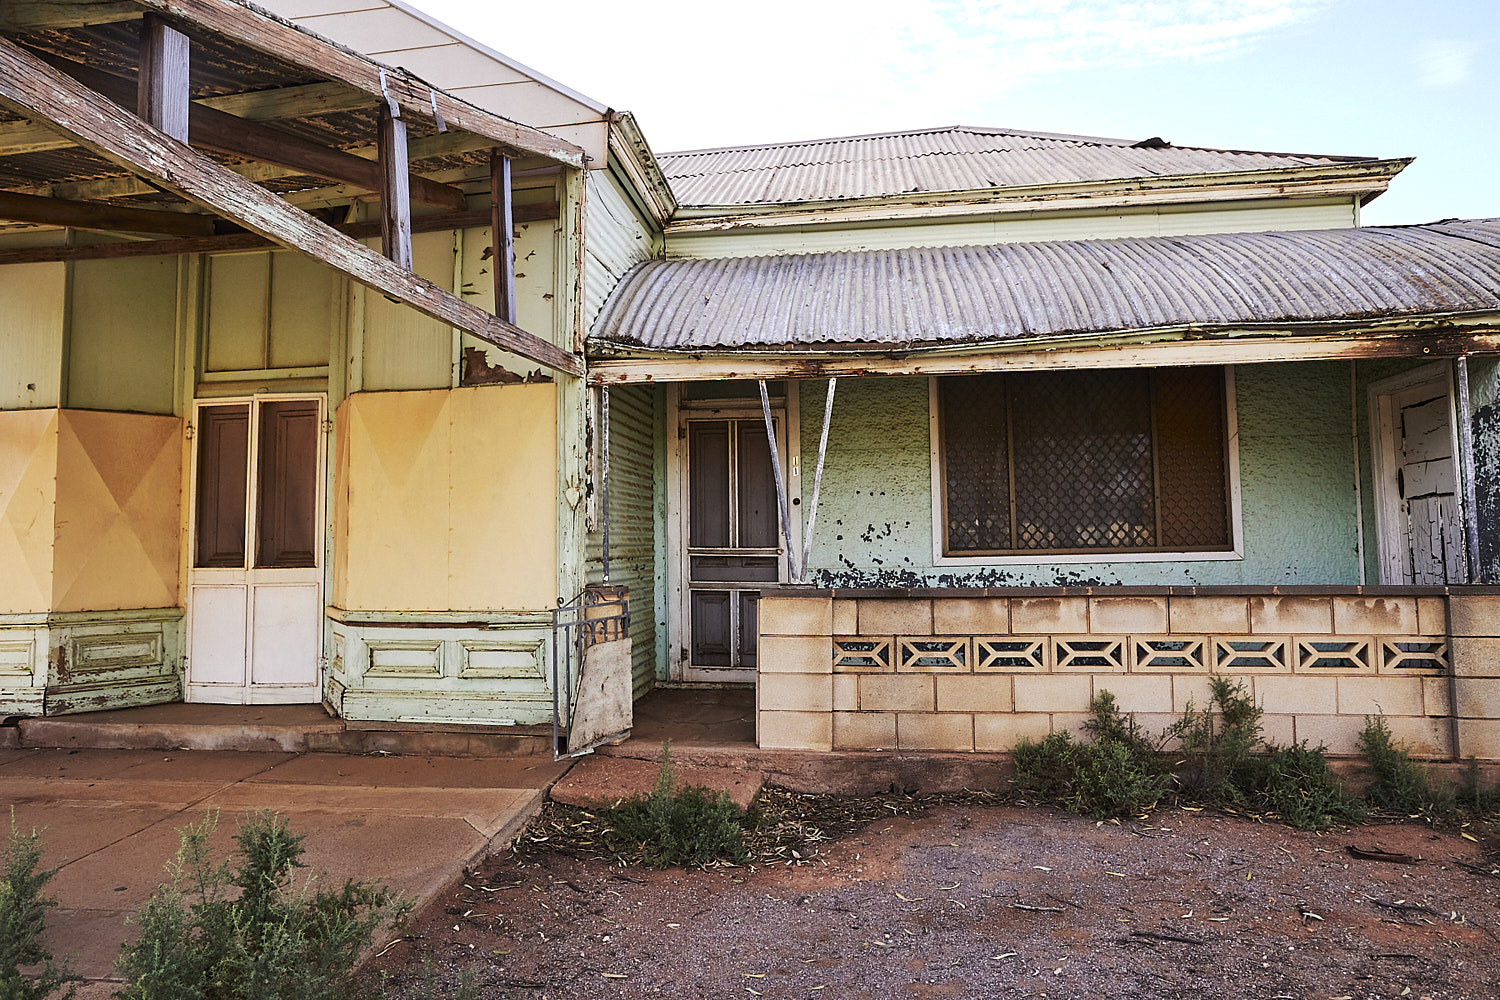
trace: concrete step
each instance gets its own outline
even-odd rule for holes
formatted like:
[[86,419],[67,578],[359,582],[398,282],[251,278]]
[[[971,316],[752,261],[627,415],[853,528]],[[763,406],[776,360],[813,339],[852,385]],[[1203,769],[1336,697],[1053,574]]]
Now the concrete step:
[[353,722],[329,717],[319,705],[239,706],[173,704],[72,715],[21,719],[0,731],[0,746],[32,748],[273,751],[483,757],[551,755],[552,735],[550,726],[501,726],[367,722]]

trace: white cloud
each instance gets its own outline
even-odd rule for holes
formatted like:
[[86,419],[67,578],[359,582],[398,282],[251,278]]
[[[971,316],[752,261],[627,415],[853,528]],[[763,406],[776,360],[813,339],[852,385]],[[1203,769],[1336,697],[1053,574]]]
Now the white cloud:
[[[1233,55],[1327,7],[1333,0],[764,0],[748,4],[678,0],[632,3],[621,0],[573,0],[564,24],[553,5],[469,0],[408,0],[489,45],[614,107],[637,111],[657,148],[795,138],[806,127],[823,134],[953,123],[965,115],[981,114],[1008,90],[1072,71],[1213,60]],[[1024,125],[1020,120],[982,124]]]
[[1473,71],[1473,61],[1479,50],[1477,43],[1446,39],[1434,39],[1420,42],[1416,55],[1419,83],[1429,87],[1449,87],[1458,85],[1469,79]]

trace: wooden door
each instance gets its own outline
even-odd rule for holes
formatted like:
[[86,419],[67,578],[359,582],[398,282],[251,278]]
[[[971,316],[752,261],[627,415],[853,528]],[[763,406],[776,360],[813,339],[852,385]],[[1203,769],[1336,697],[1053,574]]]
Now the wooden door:
[[1379,451],[1377,494],[1381,515],[1381,582],[1392,584],[1441,585],[1468,581],[1452,402],[1446,365],[1421,370],[1433,376],[1409,385],[1392,379],[1374,399]]
[[196,407],[192,515],[193,562],[189,578],[187,700],[220,703],[316,702],[321,698],[323,402],[321,397],[262,397],[257,399],[199,403]]
[[[755,679],[758,632],[756,610],[760,587],[784,579],[785,556],[781,544],[776,487],[763,415],[725,415],[721,411],[709,416],[684,415],[685,459],[685,542],[682,575],[685,597],[682,660],[678,679],[692,681],[747,682]],[[779,441],[783,420],[776,418]]]

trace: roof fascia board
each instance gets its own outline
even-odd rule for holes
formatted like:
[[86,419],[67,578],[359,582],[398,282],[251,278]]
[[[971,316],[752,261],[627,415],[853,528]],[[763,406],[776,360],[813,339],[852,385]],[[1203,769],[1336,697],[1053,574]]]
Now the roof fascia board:
[[1412,162],[1412,157],[1349,164],[1078,182],[949,193],[910,194],[873,198],[752,206],[684,206],[667,228],[668,235],[745,228],[761,228],[810,224],[1013,213],[1077,208],[1294,197],[1360,196],[1367,201],[1385,190],[1393,178]]
[[493,316],[407,270],[164,133],[9,41],[0,37],[0,104],[36,121],[47,122],[93,152],[279,244],[315,258],[355,280],[448,325],[454,326],[538,363],[575,375],[582,375],[582,360],[553,344]]
[[1394,357],[1436,357],[1500,353],[1500,310],[1475,313],[1428,315],[1375,322],[1369,320],[1213,328],[1189,326],[1142,331],[1126,331],[1090,338],[1055,338],[926,350],[902,349],[894,345],[828,352],[773,350],[668,354],[664,352],[637,352],[598,341],[590,345],[589,380],[596,385],[728,379],[854,377],[866,375],[966,374],[993,371],[1176,366]]
[[420,114],[431,115],[433,104],[449,125],[488,137],[519,152],[538,155],[580,169],[584,166],[584,152],[580,147],[478,108],[399,69],[388,67],[255,6],[230,0],[134,0],[143,7],[174,20],[190,30],[207,30],[362,91],[379,101],[390,97]]
[[609,150],[620,169],[621,178],[641,206],[645,214],[661,229],[678,211],[680,207],[648,144],[633,115],[629,113],[619,113],[610,116]]

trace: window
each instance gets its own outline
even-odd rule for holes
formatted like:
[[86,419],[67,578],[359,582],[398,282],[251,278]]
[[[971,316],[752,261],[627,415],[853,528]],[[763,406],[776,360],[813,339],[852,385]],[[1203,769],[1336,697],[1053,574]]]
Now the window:
[[1233,550],[1225,370],[1217,366],[1173,369],[991,374],[940,378],[935,392],[939,422],[939,476],[942,489],[942,549],[945,556],[983,556],[1220,552]]

